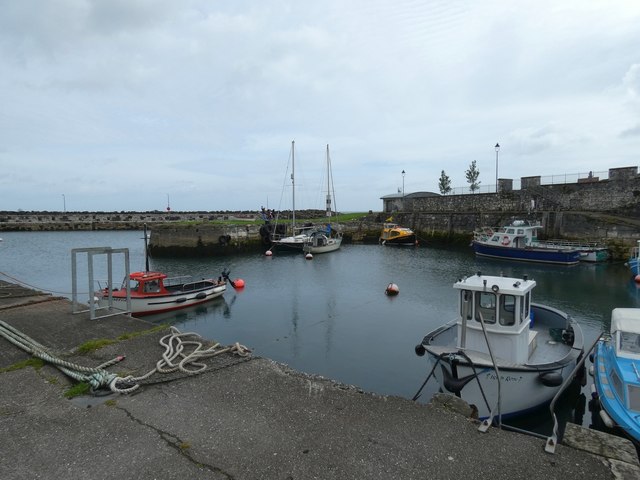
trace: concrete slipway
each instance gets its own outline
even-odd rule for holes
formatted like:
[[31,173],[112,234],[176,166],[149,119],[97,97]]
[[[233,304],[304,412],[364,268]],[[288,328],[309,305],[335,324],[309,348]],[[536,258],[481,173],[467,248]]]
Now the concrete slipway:
[[[322,378],[306,375],[264,358],[236,356],[228,353],[204,360],[208,368],[200,375],[154,373],[134,393],[67,399],[62,394],[72,384],[68,376],[49,364],[39,369],[28,367],[6,370],[32,356],[0,337],[0,479],[27,479],[426,479],[583,479],[640,478],[635,452],[626,442],[607,435],[605,443],[599,443],[600,455],[562,444],[553,455],[545,452],[543,439],[493,428],[480,434],[477,422],[453,410],[446,401],[422,405],[400,398],[375,395]],[[170,331],[151,330],[150,323],[123,315],[90,321],[88,313],[72,314],[71,302],[0,282],[0,319],[67,360],[92,368],[120,354],[127,358],[106,370],[123,375],[141,376],[153,369],[165,350],[158,341]],[[85,355],[74,353],[76,348],[91,339],[113,339],[132,332],[147,332],[121,340]],[[576,439],[598,434],[578,427],[573,442],[576,446],[586,444]]]

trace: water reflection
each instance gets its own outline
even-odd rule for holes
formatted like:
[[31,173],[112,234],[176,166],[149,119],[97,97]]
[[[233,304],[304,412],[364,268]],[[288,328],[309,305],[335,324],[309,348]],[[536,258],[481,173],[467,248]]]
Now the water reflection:
[[[206,338],[225,344],[239,342],[253,349],[254,353],[284,363],[304,372],[321,375],[377,393],[412,398],[431,368],[424,359],[415,356],[414,347],[428,331],[456,316],[456,296],[452,286],[457,279],[480,271],[489,275],[527,276],[536,281],[535,301],[564,310],[582,325],[587,346],[609,327],[611,310],[616,307],[640,307],[640,289],[622,264],[581,264],[569,267],[478,258],[470,248],[436,248],[429,246],[403,249],[372,245],[344,245],[339,251],[305,260],[302,254],[284,255],[276,251],[272,258],[258,253],[221,258],[151,258],[151,268],[173,275],[192,275],[197,278],[217,277],[223,269],[230,269],[232,278],[242,278],[247,283],[243,291],[229,288],[222,297],[202,306],[149,318],[158,323],[169,323],[184,331],[194,331]],[[102,246],[130,249],[132,270],[144,269],[144,248],[140,232],[6,232],[0,253],[3,271],[40,289],[71,293],[70,249]],[[401,289],[397,297],[387,297],[383,291],[391,281]],[[582,416],[578,399],[570,415],[577,420]],[[429,401],[435,389],[428,385],[420,401]],[[589,398],[590,392],[584,388],[580,393]],[[97,276],[107,271],[100,267]]]

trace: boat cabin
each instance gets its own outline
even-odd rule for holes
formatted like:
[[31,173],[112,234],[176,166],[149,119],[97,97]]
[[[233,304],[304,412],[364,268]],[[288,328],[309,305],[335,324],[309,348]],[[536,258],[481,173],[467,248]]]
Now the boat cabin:
[[484,323],[493,354],[497,357],[509,362],[524,364],[536,347],[536,331],[529,329],[532,322],[531,313],[531,292],[536,285],[535,281],[525,278],[521,279],[493,276],[486,276],[479,274],[462,279],[454,284],[454,288],[459,290],[459,317],[457,321],[457,348],[489,354],[481,322],[481,318]]
[[611,334],[615,344],[616,356],[636,360],[640,360],[640,309],[636,308],[616,308],[612,310],[611,327]]
[[493,234],[487,241],[486,243],[517,248],[523,248],[537,244],[537,230],[543,227],[540,225],[531,225],[523,221],[515,221],[510,225],[502,227],[495,232]]
[[[130,274],[129,283],[129,287],[132,294],[168,293],[163,282],[167,278],[166,274],[158,272],[135,272]],[[122,290],[126,289],[126,285],[123,285]]]

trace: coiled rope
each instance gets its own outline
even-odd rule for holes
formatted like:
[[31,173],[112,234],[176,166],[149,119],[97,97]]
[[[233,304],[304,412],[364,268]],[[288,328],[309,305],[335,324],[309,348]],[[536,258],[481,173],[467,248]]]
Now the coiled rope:
[[148,378],[155,373],[171,373],[178,370],[191,376],[206,371],[207,365],[198,361],[228,352],[243,357],[249,356],[251,352],[248,348],[238,343],[225,347],[219,348],[220,344],[216,343],[208,348],[204,348],[199,335],[192,332],[182,333],[174,327],[170,327],[171,333],[161,338],[159,342],[165,349],[161,359],[156,363],[156,367],[143,376],[137,377],[130,376],[120,377],[116,374],[110,373],[104,369],[123,360],[125,356],[118,356],[96,367],[87,367],[63,360],[51,354],[45,347],[5,322],[0,321],[0,334],[10,342],[30,354],[54,365],[67,375],[75,380],[88,383],[93,391],[102,388],[109,388],[112,392],[121,393],[131,393],[140,387],[140,381]]

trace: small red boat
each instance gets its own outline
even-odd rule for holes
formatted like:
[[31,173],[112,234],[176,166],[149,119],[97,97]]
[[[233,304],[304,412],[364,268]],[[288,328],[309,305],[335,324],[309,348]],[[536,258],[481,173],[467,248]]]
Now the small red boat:
[[[217,279],[209,279],[193,280],[189,277],[181,277],[169,278],[166,274],[159,272],[146,271],[130,273],[128,283],[126,278],[120,289],[112,289],[104,288],[95,293],[96,301],[100,307],[112,307],[130,312],[133,316],[142,316],[180,309],[207,302],[222,295],[226,289],[228,275],[226,271]],[[130,293],[130,309],[127,305],[127,286]]]

